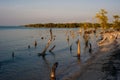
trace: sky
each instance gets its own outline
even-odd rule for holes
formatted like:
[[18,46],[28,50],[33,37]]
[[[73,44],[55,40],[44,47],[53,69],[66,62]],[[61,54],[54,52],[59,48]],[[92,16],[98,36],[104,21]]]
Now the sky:
[[35,23],[63,23],[86,22],[94,22],[96,21],[95,17],[96,13],[100,11],[100,9],[105,9],[108,13],[107,15],[109,19],[109,23],[110,22],[113,20],[112,16],[115,15],[120,15],[120,0],[0,0],[0,25],[5,25],[9,26],[14,25],[21,25]]

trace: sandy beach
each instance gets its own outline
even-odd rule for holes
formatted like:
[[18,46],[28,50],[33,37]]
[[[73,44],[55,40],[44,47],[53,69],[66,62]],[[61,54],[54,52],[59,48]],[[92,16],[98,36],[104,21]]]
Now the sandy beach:
[[107,42],[107,45],[104,41],[104,45],[100,45],[99,48],[99,50],[94,54],[92,54],[91,58],[86,61],[86,63],[82,64],[80,62],[81,67],[77,66],[73,67],[78,70],[71,72],[75,74],[68,73],[68,75],[61,80],[120,80],[120,66],[119,68],[120,64],[120,38],[117,39],[112,41],[113,42],[109,42],[111,43]]
[[99,55],[93,55],[93,57],[87,62],[88,64],[83,67],[82,72],[80,74],[78,79],[75,80],[120,80],[120,66],[119,68],[120,64],[120,39],[117,39],[117,41],[112,43],[112,44],[107,45],[105,46],[101,46],[100,49],[99,53],[96,53]]

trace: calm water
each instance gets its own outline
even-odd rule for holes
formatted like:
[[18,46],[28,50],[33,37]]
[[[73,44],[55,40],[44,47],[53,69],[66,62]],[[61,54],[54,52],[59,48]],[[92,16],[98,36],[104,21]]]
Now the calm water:
[[[16,27],[0,27],[0,80],[49,80],[50,78],[49,79],[50,70],[54,62],[58,62],[59,64],[56,72],[57,78],[59,80],[61,80],[65,78],[65,77],[69,77],[68,75],[73,73],[73,75],[76,70],[80,70],[81,64],[84,64],[86,60],[90,58],[90,53],[88,53],[88,49],[84,49],[84,41],[82,35],[78,34],[79,28],[72,28],[68,29],[64,28],[59,29],[57,28],[52,29],[54,35],[56,36],[54,41],[52,43],[48,49],[46,53],[47,54],[45,58],[40,57],[36,54],[42,52],[49,39],[50,39],[50,35],[49,28],[34,28]],[[76,56],[77,54],[77,47],[76,43],[77,39],[80,39],[81,45],[81,58],[80,63]],[[94,35],[91,35],[92,38],[90,40],[95,53],[95,50],[97,50],[96,39]],[[48,50],[55,45],[56,45],[55,50],[54,48],[53,53],[50,53]],[[34,46],[34,41],[36,40],[38,44],[36,48]],[[13,52],[15,53],[15,57],[13,59],[12,55],[12,51]],[[70,46],[72,43],[72,52],[70,52]],[[69,35],[69,42],[67,42],[67,38]],[[30,49],[28,49],[28,45],[30,45]],[[44,37],[44,39],[41,39],[41,37]],[[71,31],[72,33],[72,34],[70,33]]]

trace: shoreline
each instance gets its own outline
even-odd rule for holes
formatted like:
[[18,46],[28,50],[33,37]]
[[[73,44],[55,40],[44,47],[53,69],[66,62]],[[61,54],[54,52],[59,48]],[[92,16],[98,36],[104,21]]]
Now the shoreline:
[[[78,64],[81,66],[74,66],[74,71],[71,72],[73,73],[69,73],[61,79],[59,80],[108,80],[106,79],[110,80],[108,79],[113,80],[120,80],[120,70],[119,72],[120,60],[120,38],[118,39],[117,40],[112,42],[112,43],[105,45],[99,46],[99,50],[93,54],[92,54],[90,59],[88,59],[85,63],[81,64],[82,63]],[[119,58],[116,59],[117,58],[115,57],[119,57]],[[116,66],[116,62],[117,61],[117,64]]]
[[105,51],[106,52],[102,51],[102,54],[99,55],[99,53],[95,56],[96,58],[92,60],[92,63],[90,59],[90,62],[88,61],[86,66],[84,67],[77,80],[108,80],[106,79],[110,80],[108,79],[113,80],[120,80],[120,73],[119,69],[120,71],[119,65],[120,67],[120,47],[119,42],[118,44],[114,45],[116,44],[106,45],[110,47],[111,45],[111,47],[107,52],[104,47],[101,48],[104,48],[100,50],[105,50]]

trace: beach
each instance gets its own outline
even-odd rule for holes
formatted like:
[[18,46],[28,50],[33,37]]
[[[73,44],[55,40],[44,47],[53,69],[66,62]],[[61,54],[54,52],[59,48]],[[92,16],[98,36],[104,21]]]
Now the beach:
[[119,78],[120,74],[120,70],[119,72],[120,68],[119,65],[120,67],[120,59],[119,61],[120,57],[120,47],[117,47],[117,48],[111,51],[106,53],[102,52],[103,55],[100,56],[88,65],[84,72],[81,74],[79,79],[77,80],[120,80],[120,76]]
[[108,45],[108,44],[104,46],[105,45],[101,46],[100,45],[100,50],[98,51],[97,52],[94,56],[93,54],[92,57],[83,65],[82,66],[79,70],[78,68],[78,71],[74,72],[74,76],[73,74],[68,76],[67,78],[64,78],[64,80],[120,80],[120,39],[117,39],[116,41],[111,44]]
[[[79,65],[81,66],[74,66],[74,69],[76,70],[69,69],[74,72],[70,73],[69,71],[66,76],[60,80],[120,80],[120,66],[119,68],[120,64],[120,38],[116,39],[115,41],[113,40],[112,42],[103,43],[104,44],[99,46],[99,50],[94,54],[84,63],[81,62]],[[75,65],[74,63],[73,65]]]

